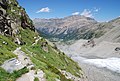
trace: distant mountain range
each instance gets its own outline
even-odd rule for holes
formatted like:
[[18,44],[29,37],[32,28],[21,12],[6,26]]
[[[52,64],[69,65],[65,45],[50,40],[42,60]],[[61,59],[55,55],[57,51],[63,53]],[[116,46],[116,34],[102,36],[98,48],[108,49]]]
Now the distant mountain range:
[[33,20],[35,27],[42,36],[51,40],[51,41],[55,41],[60,40],[60,39],[64,41],[73,40],[85,39],[98,38],[103,35],[108,31],[113,28],[117,26],[119,26],[120,22],[119,23],[120,18],[117,18],[108,22],[97,22],[95,19],[79,15],[75,15],[73,16],[69,16],[64,18],[48,19],[43,19],[37,18]]

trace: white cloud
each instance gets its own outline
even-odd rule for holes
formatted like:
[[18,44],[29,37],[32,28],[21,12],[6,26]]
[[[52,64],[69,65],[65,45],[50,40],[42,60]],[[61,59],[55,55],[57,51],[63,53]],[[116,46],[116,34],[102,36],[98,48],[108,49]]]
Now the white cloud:
[[72,13],[72,15],[79,15],[81,13],[79,12],[76,12]]
[[94,12],[98,12],[100,9],[101,8],[96,8],[95,6],[94,11]]
[[50,9],[47,7],[43,8],[42,8],[35,13],[46,12],[50,12]]
[[95,12],[98,12],[99,10],[100,9],[95,9]]
[[93,15],[91,10],[86,9],[85,8],[81,14],[82,15],[86,17],[90,17],[93,18]]

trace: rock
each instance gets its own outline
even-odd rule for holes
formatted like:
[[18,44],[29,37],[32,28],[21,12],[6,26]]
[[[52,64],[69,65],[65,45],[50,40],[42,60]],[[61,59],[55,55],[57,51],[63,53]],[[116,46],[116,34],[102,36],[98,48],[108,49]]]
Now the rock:
[[12,59],[5,61],[3,65],[1,67],[5,69],[7,72],[11,73],[15,70],[18,70],[23,68],[24,66],[21,64],[22,63],[15,58],[12,58]]
[[2,46],[3,45],[0,45],[0,49]]
[[0,15],[5,15],[6,13],[6,11],[4,9],[0,8]]
[[3,41],[2,43],[6,45],[9,44],[7,42]]
[[26,43],[22,41],[18,38],[17,37],[14,41],[16,44],[21,45],[25,45]]
[[16,37],[15,42],[15,43],[20,45],[21,43],[21,42],[18,37],[17,39]]
[[41,47],[46,46],[49,44],[46,42],[42,42]]
[[3,9],[7,9],[7,1],[6,0],[2,0],[0,3],[0,5]]
[[116,51],[120,51],[120,47],[116,47],[115,50]]
[[[9,36],[13,36],[14,37],[13,35],[15,35],[19,34],[19,30],[21,28],[19,28],[21,24],[22,29],[23,28],[28,28],[34,31],[35,31],[35,29],[32,23],[32,22],[29,17],[26,13],[24,9],[20,6],[19,6],[17,1],[15,0],[16,1],[8,0],[1,0],[0,3],[0,7],[1,5],[0,10],[0,34]],[[9,4],[12,4],[10,5],[9,6],[8,8],[8,3]],[[14,5],[14,9],[13,7]]]
[[11,26],[13,30],[12,29],[12,34],[18,35],[19,34],[19,30],[17,24],[18,23],[13,22],[12,21]]

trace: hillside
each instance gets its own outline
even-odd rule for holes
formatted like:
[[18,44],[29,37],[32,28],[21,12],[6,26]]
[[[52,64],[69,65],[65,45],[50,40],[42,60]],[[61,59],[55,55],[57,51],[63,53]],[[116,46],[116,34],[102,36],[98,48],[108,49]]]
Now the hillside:
[[99,43],[103,41],[107,41],[111,42],[118,43],[120,42],[120,31],[119,33],[120,25],[120,17],[119,17],[115,19],[110,21],[106,24],[106,27],[110,29],[106,31],[108,32],[104,33],[106,34],[102,36],[98,39],[97,40],[96,42]]
[[39,35],[36,31],[34,26],[33,25],[32,21],[26,13],[25,9],[20,6],[16,0],[0,0],[0,67],[0,81],[24,81],[22,80],[31,81],[73,81],[82,80],[84,79],[82,71],[78,64],[65,55],[64,53],[59,51],[55,45],[51,43],[47,40],[39,36]]

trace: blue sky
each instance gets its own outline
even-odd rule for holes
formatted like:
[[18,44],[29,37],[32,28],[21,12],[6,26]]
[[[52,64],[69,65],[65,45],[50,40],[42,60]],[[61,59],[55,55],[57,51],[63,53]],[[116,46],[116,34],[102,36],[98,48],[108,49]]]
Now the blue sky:
[[116,18],[120,16],[120,0],[18,0],[19,4],[25,8],[30,17],[30,18],[34,19],[35,18],[61,18],[72,15],[76,15],[78,14],[83,15],[89,17],[95,18],[98,21],[108,21],[112,19]]

